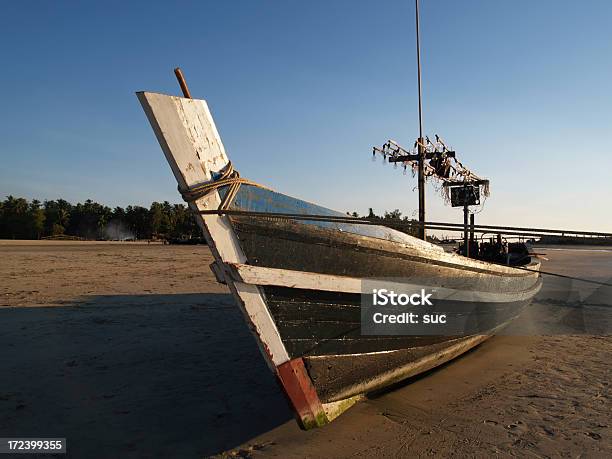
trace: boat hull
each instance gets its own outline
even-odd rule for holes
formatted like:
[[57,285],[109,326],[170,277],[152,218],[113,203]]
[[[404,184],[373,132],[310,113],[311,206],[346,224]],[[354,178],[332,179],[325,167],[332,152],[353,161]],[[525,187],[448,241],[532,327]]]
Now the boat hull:
[[[439,365],[476,346],[519,314],[539,289],[538,262],[533,262],[524,270],[474,260],[445,252],[437,246],[383,226],[301,220],[241,217],[205,213],[220,208],[228,188],[219,187],[189,202],[215,259],[213,270],[219,281],[227,284],[256,339],[266,363],[276,375],[292,406],[302,427],[309,428],[326,424],[368,393]],[[148,93],[137,94],[179,186],[183,190],[213,182],[230,164],[207,105],[205,101]],[[466,306],[478,313],[477,330],[466,329],[459,333],[387,336],[363,332],[361,310],[365,285],[397,285],[412,289],[427,288],[435,290],[435,301],[449,313],[464,314]],[[344,216],[338,212],[256,186],[243,184],[230,203],[230,209],[263,212],[284,212],[290,214]]]
[[[541,282],[537,272],[513,270],[509,272],[508,267],[479,262],[467,265],[464,258],[438,251],[434,254],[420,246],[408,247],[399,243],[291,221],[248,221],[243,217],[231,219],[238,238],[252,265],[267,273],[266,285],[260,283],[268,308],[290,357],[303,359],[306,370],[322,403],[339,402],[377,390],[444,363],[477,345],[519,315],[539,289]],[[434,295],[435,310],[444,311],[451,322],[468,311],[477,322],[473,327],[451,335],[363,335],[362,324],[363,287],[376,281],[381,285],[410,285],[412,290],[433,290],[444,295]],[[305,273],[318,275],[319,283],[332,276],[337,281],[327,290],[317,290],[317,283],[304,281]],[[539,264],[534,261],[529,269],[537,269]],[[286,273],[297,273],[288,279]]]

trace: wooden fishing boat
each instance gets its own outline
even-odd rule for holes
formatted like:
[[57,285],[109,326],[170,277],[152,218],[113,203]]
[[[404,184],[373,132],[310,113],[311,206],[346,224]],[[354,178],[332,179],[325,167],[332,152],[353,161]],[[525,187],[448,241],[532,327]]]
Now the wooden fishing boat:
[[[178,183],[179,189],[195,213],[216,261],[212,267],[218,280],[228,285],[257,341],[268,365],[277,377],[304,429],[326,424],[367,394],[442,364],[476,346],[519,314],[540,288],[539,261],[528,256],[517,262],[522,268],[493,263],[446,252],[438,246],[387,227],[343,221],[344,214],[276,192],[239,177],[228,158],[206,101],[139,91],[138,97]],[[454,335],[365,335],[360,332],[363,283],[387,285],[389,279],[416,289],[430,289],[434,299],[448,311],[465,311],[466,305],[479,311],[480,327],[477,332]]]

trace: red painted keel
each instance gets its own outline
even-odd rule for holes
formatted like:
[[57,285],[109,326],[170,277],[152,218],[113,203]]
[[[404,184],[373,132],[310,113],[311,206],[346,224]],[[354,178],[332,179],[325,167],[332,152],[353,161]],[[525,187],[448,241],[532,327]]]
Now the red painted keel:
[[297,416],[300,426],[304,429],[308,429],[324,425],[329,422],[323,408],[312,382],[307,372],[302,358],[297,358],[281,364],[277,368],[277,375],[284,391],[291,403]]

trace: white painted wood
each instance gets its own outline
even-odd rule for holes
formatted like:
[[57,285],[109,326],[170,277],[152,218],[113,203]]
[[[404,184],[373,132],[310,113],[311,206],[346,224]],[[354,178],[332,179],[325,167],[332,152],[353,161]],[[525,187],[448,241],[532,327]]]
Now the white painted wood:
[[482,292],[449,288],[432,285],[397,282],[383,279],[367,279],[281,269],[255,266],[237,263],[227,263],[227,267],[231,278],[248,284],[278,286],[295,288],[350,293],[373,293],[363,291],[365,281],[368,288],[386,289],[398,292],[410,292],[419,293],[422,288],[428,293],[432,292],[432,301],[439,300],[452,300],[468,302],[509,302],[526,300],[534,296],[539,290],[542,282],[536,282],[532,288],[526,291],[506,293],[496,292]]
[[[137,95],[180,187],[184,188],[211,180],[213,172],[219,172],[228,164],[228,158],[205,100],[190,99],[140,91]],[[268,364],[272,369],[290,359],[258,286],[229,280],[228,284],[255,335]],[[197,219],[215,258],[218,263],[245,263],[246,259],[227,217],[214,215],[199,215]],[[188,205],[193,211],[217,209],[221,199],[216,191]]]
[[352,293],[361,293],[361,285],[362,279],[349,277],[281,269],[264,267],[235,263],[228,263],[227,267],[232,278],[249,284],[277,286],[306,289]]

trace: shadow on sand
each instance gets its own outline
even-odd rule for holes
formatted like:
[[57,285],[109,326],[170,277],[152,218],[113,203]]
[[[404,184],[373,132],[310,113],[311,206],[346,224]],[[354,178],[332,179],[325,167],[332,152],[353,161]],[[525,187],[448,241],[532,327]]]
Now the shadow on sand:
[[0,373],[0,436],[66,437],[69,457],[201,457],[234,447],[291,419],[292,415],[286,402],[231,297],[223,294],[180,294],[174,295],[100,296],[88,297],[66,306],[0,309],[0,347],[3,351],[3,369]]

